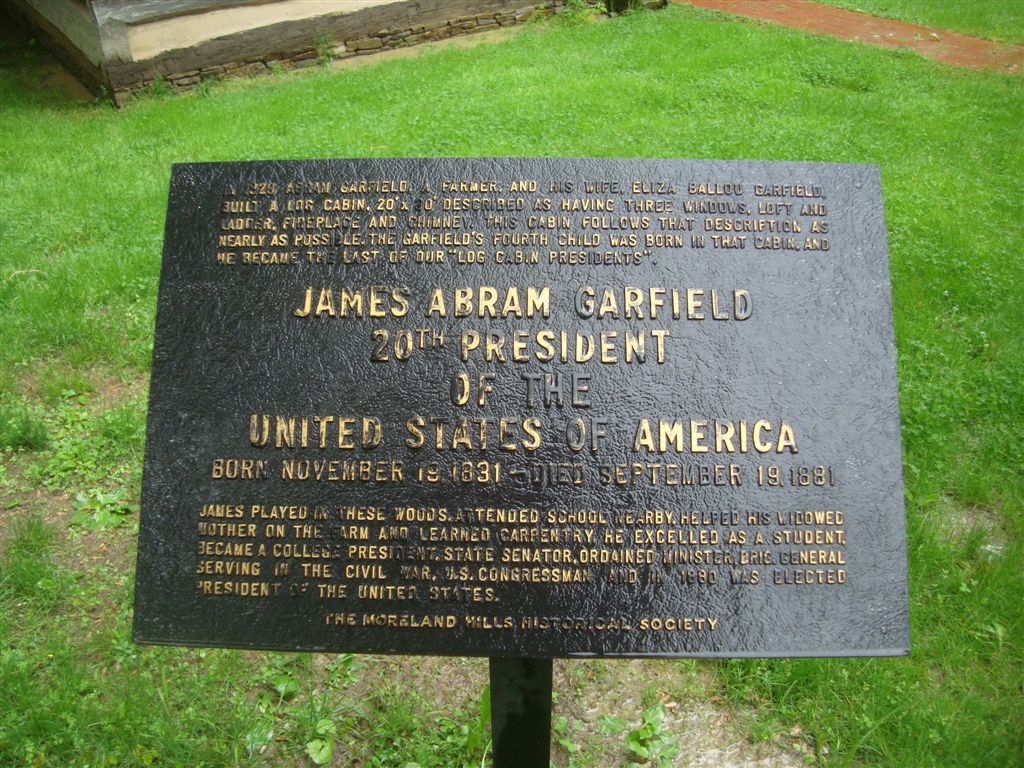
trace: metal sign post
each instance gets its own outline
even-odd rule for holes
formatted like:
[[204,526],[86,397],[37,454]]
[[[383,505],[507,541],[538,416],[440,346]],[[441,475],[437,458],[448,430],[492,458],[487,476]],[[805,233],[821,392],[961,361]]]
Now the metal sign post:
[[491,714],[494,764],[495,768],[548,768],[550,761],[550,743],[552,688],[552,659],[490,658]]

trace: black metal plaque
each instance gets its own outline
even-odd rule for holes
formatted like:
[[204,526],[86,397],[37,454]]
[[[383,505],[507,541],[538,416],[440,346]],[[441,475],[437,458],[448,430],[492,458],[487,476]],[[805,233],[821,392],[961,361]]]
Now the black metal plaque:
[[535,657],[604,655],[729,656],[895,655],[908,652],[908,606],[899,424],[887,252],[878,170],[868,166],[753,162],[563,159],[374,159],[177,165],[172,173],[154,350],[136,589],[135,637],[139,642],[278,649]]

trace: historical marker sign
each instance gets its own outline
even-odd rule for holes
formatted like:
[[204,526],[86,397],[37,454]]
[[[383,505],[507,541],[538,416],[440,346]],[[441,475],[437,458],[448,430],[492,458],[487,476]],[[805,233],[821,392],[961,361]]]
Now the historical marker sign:
[[893,655],[908,651],[906,566],[898,415],[887,255],[878,171],[866,166],[746,162],[531,159],[437,159],[181,164],[173,170],[159,300],[145,466],[134,636],[141,642],[263,648],[505,656],[641,655],[692,656]]

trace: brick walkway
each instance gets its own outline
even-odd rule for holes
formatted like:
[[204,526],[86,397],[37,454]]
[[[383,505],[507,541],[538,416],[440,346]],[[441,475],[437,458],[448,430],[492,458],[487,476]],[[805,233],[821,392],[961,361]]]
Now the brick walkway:
[[857,12],[840,9],[807,0],[671,0],[676,3],[737,15],[838,38],[884,47],[910,49],[924,56],[950,65],[1019,75],[1024,67],[1024,46],[1004,44],[933,28],[880,18]]

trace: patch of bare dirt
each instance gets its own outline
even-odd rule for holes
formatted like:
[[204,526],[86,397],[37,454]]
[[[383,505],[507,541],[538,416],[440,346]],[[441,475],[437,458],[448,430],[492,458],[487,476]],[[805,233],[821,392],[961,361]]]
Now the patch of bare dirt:
[[[81,576],[87,576],[102,572],[106,574],[118,574],[121,581],[131,572],[136,550],[137,520],[129,519],[120,528],[92,531],[72,529],[69,524],[74,502],[74,494],[49,490],[40,486],[31,486],[23,477],[23,471],[15,459],[7,464],[7,480],[0,488],[0,555],[4,549],[20,519],[36,513],[54,530],[56,547],[54,558],[61,567]],[[93,613],[98,615],[103,612],[104,606],[98,605]]]
[[20,519],[34,513],[40,514],[44,520],[53,525],[58,531],[66,530],[71,507],[71,499],[67,494],[48,491],[42,488],[33,488],[29,490],[21,478],[22,470],[18,463],[19,458],[16,453],[5,460],[6,480],[0,487],[0,554],[4,550]]
[[[660,704],[666,713],[663,725],[665,739],[675,740],[681,750],[673,765],[697,768],[800,768],[809,749],[796,732],[775,742],[757,744],[746,738],[728,710],[714,697],[711,676],[704,666],[665,660],[555,660],[553,688],[555,694],[553,721],[566,717],[565,729],[553,731],[552,763],[560,768],[578,765],[608,768],[635,765],[626,746],[626,732],[612,733],[602,724],[608,718],[620,718],[632,729],[640,726],[645,707]],[[421,699],[426,711],[438,717],[454,716],[460,709],[468,719],[475,715],[488,676],[488,659],[449,657],[361,656],[357,681],[342,695],[357,702],[380,690],[406,691]],[[320,654],[316,663],[321,672],[335,657]],[[557,742],[560,737],[575,745],[573,755]]]
[[997,512],[990,508],[972,505],[966,505],[949,496],[943,496],[930,513],[935,516],[937,525],[948,539],[964,539],[979,533],[983,541],[981,548],[991,554],[1000,554],[1006,545],[1006,532]]
[[[0,486],[0,549],[10,535],[19,518],[36,512],[59,532],[70,532],[57,538],[63,563],[73,570],[85,571],[100,565],[126,569],[134,557],[134,520],[128,520],[123,527],[107,531],[77,531],[71,535],[68,525],[76,493],[52,491],[28,481],[25,475],[26,465],[36,458],[28,454],[11,453],[4,458],[5,480]],[[133,402],[144,402],[149,383],[144,376],[119,372],[107,366],[95,365],[77,372],[86,385],[78,394],[86,397],[81,406],[93,416]],[[58,375],[66,364],[59,360],[52,360],[23,375],[18,382],[18,390],[32,401],[38,403],[48,399],[44,394],[46,383]]]
[[53,399],[47,388],[53,386],[53,380],[60,380],[64,370],[73,369],[76,377],[81,379],[86,386],[77,394],[87,396],[86,405],[90,413],[100,413],[114,407],[146,399],[148,391],[148,379],[146,375],[132,372],[119,371],[109,366],[97,364],[84,368],[70,365],[61,359],[51,359],[36,369],[23,374],[18,382],[18,390],[31,400],[39,402]]
[[[676,740],[681,752],[672,765],[705,768],[797,768],[804,765],[799,752],[785,743],[755,744],[744,736],[729,711],[715,697],[711,676],[706,665],[666,660],[559,660],[555,662],[554,687],[558,694],[554,716],[565,715],[568,721],[567,736],[587,759],[581,763],[599,768],[611,768],[631,764],[625,733],[611,734],[601,723],[608,717],[624,719],[630,729],[640,727],[645,707],[660,704],[665,712],[663,727],[666,738]],[[552,750],[556,766],[570,766],[568,751],[555,743]]]
[[[395,691],[406,691],[422,698],[427,710],[440,716],[454,716],[457,711],[476,711],[481,693],[488,680],[487,659],[451,657],[361,655],[356,658],[360,669],[356,674],[356,680],[346,691],[345,696],[356,701],[366,698],[373,692],[390,688]],[[336,657],[322,654],[316,657],[317,667],[324,670]]]
[[100,411],[138,401],[144,401],[148,392],[148,379],[143,375],[138,375],[123,373],[118,373],[103,367],[92,367],[86,374],[94,389],[93,406]]

